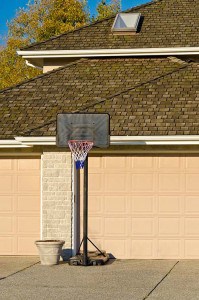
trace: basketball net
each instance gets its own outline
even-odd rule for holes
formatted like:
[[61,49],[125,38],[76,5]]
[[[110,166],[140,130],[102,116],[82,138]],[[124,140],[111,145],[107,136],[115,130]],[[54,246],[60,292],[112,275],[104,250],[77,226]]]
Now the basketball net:
[[68,143],[70,149],[72,154],[72,156],[76,164],[76,169],[79,169],[84,168],[84,162],[87,156],[88,152],[92,149],[93,145],[93,143],[92,141],[80,140],[69,140]]

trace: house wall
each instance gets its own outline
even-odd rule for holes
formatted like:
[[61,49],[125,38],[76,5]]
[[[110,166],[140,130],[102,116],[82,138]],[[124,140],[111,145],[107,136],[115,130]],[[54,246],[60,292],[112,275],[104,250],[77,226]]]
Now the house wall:
[[44,58],[43,65],[43,73],[45,73],[54,69],[56,69],[60,67],[64,66],[72,62],[74,62],[80,58],[54,58],[56,59],[50,58],[46,58],[45,60]]
[[41,188],[42,198],[42,239],[61,239],[65,240],[64,251],[64,258],[71,256],[72,240],[72,209],[71,174],[71,152],[53,152],[44,150],[41,158],[42,190]]

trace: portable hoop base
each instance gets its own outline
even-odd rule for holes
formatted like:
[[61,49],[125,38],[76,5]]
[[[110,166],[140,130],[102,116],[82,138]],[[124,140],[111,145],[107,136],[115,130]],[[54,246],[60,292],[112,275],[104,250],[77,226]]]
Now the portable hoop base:
[[[98,266],[103,265],[109,260],[109,256],[105,251],[101,251],[103,254],[97,251],[89,251],[88,254],[88,261],[87,266]],[[84,266],[83,261],[83,253],[80,252],[80,253],[75,256],[71,258],[70,257],[69,264],[72,266]]]

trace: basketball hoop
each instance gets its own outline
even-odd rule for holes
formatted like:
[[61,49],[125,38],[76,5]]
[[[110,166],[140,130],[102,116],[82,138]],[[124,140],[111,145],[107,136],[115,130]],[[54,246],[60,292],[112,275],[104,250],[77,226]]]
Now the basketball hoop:
[[84,162],[87,156],[88,152],[92,149],[93,145],[93,143],[92,141],[80,140],[69,140],[68,143],[70,149],[72,153],[72,156],[75,161],[76,165],[76,169],[79,169],[84,168]]
[[[101,148],[105,148],[109,147],[110,139],[110,118],[108,114],[82,113],[62,113],[57,115],[57,128],[56,145],[59,147],[70,148],[73,158],[76,163],[76,169],[84,168],[83,173],[83,189],[79,194],[83,193],[83,237],[76,255],[70,259],[69,264],[72,265],[81,265],[85,266],[92,265],[101,265],[106,263],[110,257],[105,251],[101,251],[88,237],[88,159],[87,155],[93,146]],[[88,251],[88,241],[96,248],[96,256],[93,256],[93,251]],[[74,176],[76,176],[77,190],[80,190],[80,182],[78,173],[74,172]],[[75,203],[75,205],[76,213],[79,205]],[[83,252],[80,251],[82,244],[83,246]],[[77,195],[77,203],[79,195]]]

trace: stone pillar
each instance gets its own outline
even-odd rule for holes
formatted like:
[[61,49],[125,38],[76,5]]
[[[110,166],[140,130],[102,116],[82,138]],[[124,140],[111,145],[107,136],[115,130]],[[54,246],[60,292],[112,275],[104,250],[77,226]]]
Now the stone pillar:
[[71,176],[72,172],[71,165],[71,152],[43,152],[42,159],[42,227],[42,239],[61,239],[65,240],[64,251],[64,259],[72,255],[72,250],[72,189]]

